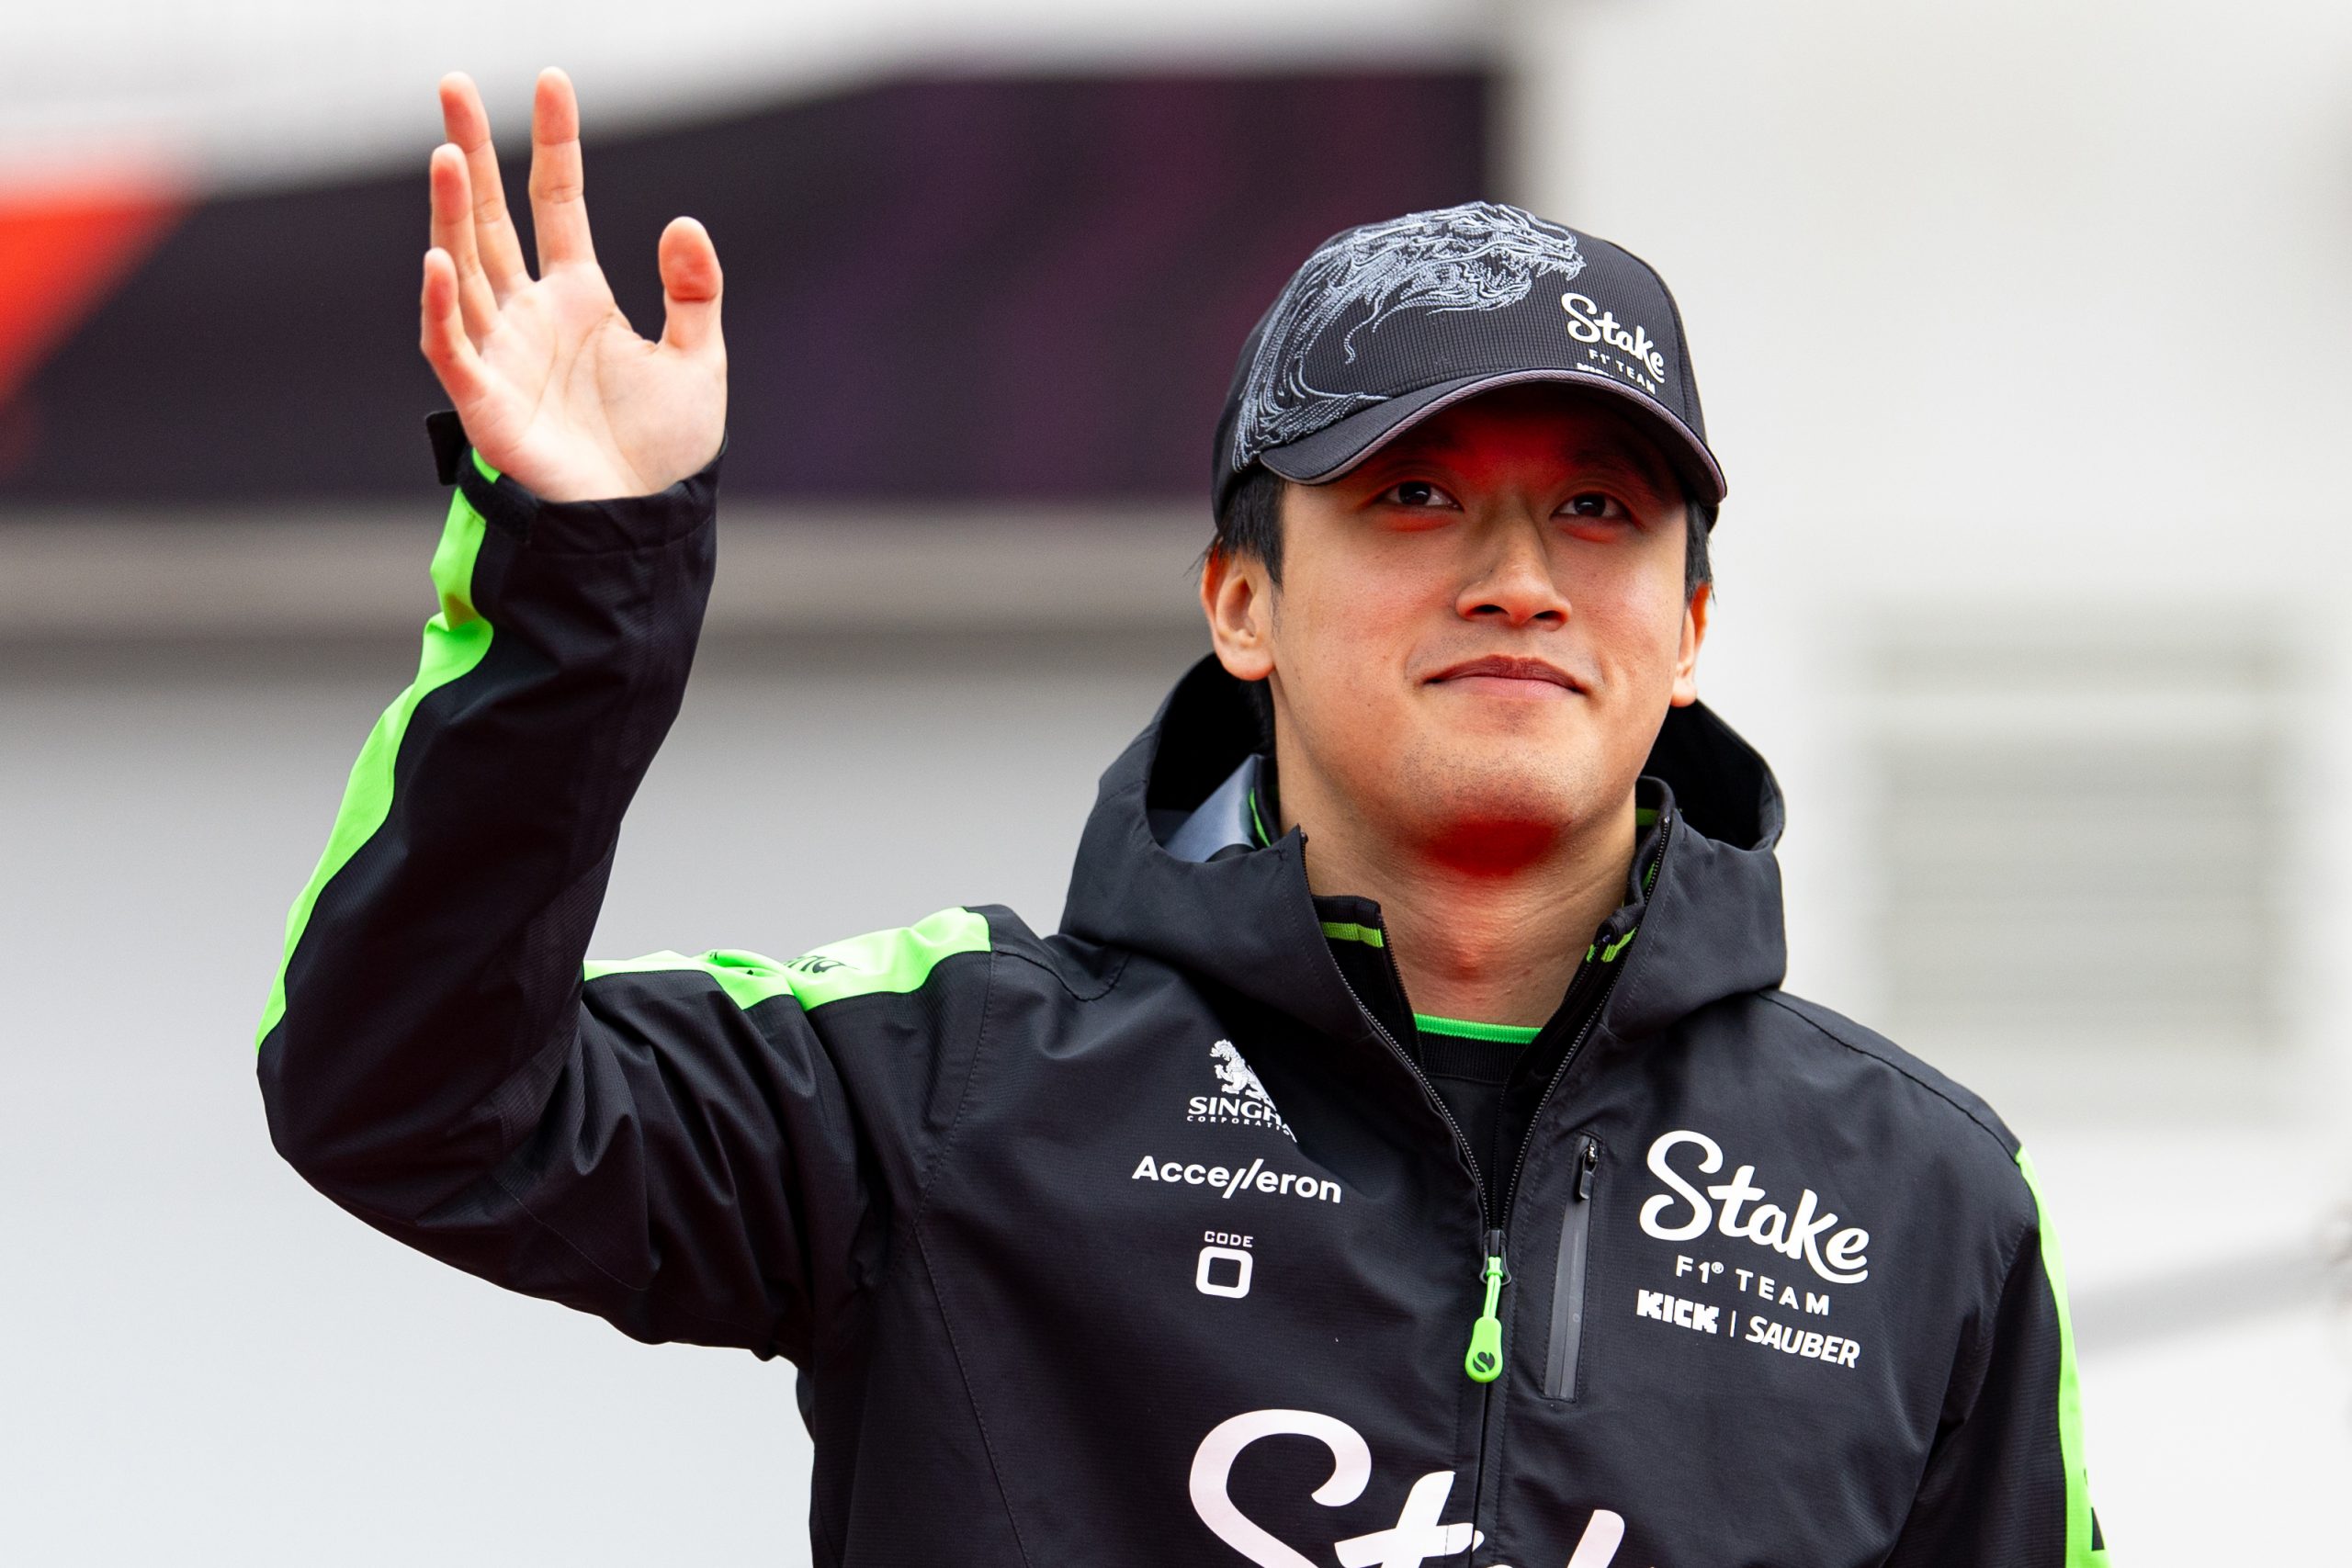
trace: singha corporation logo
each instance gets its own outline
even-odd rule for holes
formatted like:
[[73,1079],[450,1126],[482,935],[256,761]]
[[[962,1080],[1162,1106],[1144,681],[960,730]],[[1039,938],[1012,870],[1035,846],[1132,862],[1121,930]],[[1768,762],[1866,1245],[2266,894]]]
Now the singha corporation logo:
[[1189,1097],[1187,1121],[1214,1123],[1239,1122],[1276,1129],[1295,1142],[1295,1134],[1279,1113],[1261,1081],[1230,1040],[1219,1039],[1210,1047],[1210,1058],[1222,1092]]

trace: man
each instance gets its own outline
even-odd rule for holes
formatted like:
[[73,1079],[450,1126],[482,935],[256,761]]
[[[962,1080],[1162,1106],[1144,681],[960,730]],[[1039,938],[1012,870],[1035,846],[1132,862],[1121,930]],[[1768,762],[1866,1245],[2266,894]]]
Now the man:
[[1214,648],[1103,778],[1058,934],[1039,938],[1007,909],[962,908],[781,962],[738,950],[582,964],[625,808],[679,703],[710,578],[725,387],[716,252],[690,219],[662,235],[664,335],[648,345],[616,316],[590,249],[571,90],[552,72],[537,85],[531,185],[542,276],[525,271],[472,86],[445,82],[422,342],[456,409],[432,422],[451,502],[421,670],[363,750],[262,1022],[260,1072],[277,1146],[318,1187],[378,1228],[490,1280],[601,1314],[638,1338],[738,1346],[795,1361],[816,1454],[811,1530],[818,1560],[848,1563],[1658,1564],[2097,1564],[2062,1277],[2022,1151],[1983,1102],[1867,1030],[1781,991],[1778,791],[1762,760],[1695,701],[1709,527],[1722,494],[1671,297],[1634,256],[1510,208],[1482,203],[1350,230],[1310,256],[1246,345],[1215,449],[1218,532],[1200,587]]

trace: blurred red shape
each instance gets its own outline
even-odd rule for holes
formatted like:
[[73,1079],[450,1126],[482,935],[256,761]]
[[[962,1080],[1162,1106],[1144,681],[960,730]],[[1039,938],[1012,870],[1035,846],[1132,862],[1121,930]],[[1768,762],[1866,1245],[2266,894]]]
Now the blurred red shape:
[[148,174],[90,173],[0,191],[0,408],[7,405],[45,358],[82,323],[149,253],[190,205],[185,193]]

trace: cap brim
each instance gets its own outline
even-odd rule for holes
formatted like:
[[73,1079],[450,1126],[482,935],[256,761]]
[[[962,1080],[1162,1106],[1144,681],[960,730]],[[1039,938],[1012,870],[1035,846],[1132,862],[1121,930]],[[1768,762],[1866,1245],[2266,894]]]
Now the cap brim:
[[1568,384],[1612,396],[1648,416],[1660,436],[1664,454],[1695,492],[1718,504],[1727,492],[1722,470],[1702,439],[1664,406],[1614,379],[1596,373],[1558,367],[1492,372],[1458,378],[1385,400],[1298,440],[1264,451],[1259,459],[1281,477],[1303,483],[1322,483],[1341,476],[1422,419],[1472,396],[1510,385],[1544,382]]

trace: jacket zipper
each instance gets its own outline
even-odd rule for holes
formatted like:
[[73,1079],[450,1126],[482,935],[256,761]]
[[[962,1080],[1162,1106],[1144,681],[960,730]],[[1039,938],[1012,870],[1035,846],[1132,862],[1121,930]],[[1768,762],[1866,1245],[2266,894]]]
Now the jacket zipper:
[[1549,1342],[1544,1382],[1545,1397],[1574,1402],[1577,1393],[1584,1312],[1588,1242],[1599,1158],[1598,1141],[1589,1134],[1581,1137],[1577,1173],[1570,1200],[1564,1208],[1549,1329]]
[[[1506,1226],[1525,1165],[1528,1152],[1550,1100],[1574,1064],[1601,1014],[1620,972],[1612,964],[1589,1004],[1566,1051],[1547,1083],[1529,1120],[1509,1182],[1502,1194],[1501,1212]],[[1484,1515],[1488,1504],[1487,1488],[1492,1472],[1487,1461],[1497,1408],[1490,1392],[1485,1418],[1473,1511],[1474,1518]],[[1661,833],[1644,879],[1645,892],[1654,888],[1671,834],[1670,823]],[[1585,1189],[1570,1205],[1582,1212],[1582,1223],[1589,1235],[1591,1188],[1587,1184],[1581,1154],[1578,1184]],[[1613,921],[1603,929],[1622,951],[1623,935],[1613,931]],[[1592,1144],[1593,1160],[1597,1169],[1597,1144]],[[1499,1227],[1493,1233],[1498,1241],[1503,1232]]]
[[[1500,1213],[1506,1224],[1494,1225],[1476,1155],[1458,1122],[1426,1076],[1363,1000],[1342,968],[1338,971],[1344,987],[1377,1036],[1419,1086],[1428,1103],[1439,1112],[1469,1168],[1479,1213],[1483,1243],[1478,1277],[1485,1288],[1481,1313],[1475,1321],[1464,1359],[1465,1371],[1475,1382],[1492,1382],[1503,1368],[1498,1305],[1501,1288],[1510,1282],[1506,1241],[1507,1224],[1533,1133],[1552,1095],[1575,1061],[1604,1006],[1618,973],[1612,967],[1585,1012],[1576,1034],[1539,1099],[1502,1196]],[[1645,890],[1653,886],[1663,859],[1669,829],[1662,832],[1645,876]],[[1400,975],[1396,974],[1394,957],[1384,945],[1382,952],[1400,998],[1406,997]],[[1603,938],[1622,943],[1623,934],[1604,929]]]
[[[1600,1018],[1620,971],[1612,966],[1587,1010],[1568,1047],[1545,1087],[1527,1124],[1527,1135],[1522,1136],[1508,1185],[1502,1192],[1501,1213],[1507,1224],[1533,1137],[1550,1099],[1575,1063],[1585,1042]],[[1662,828],[1649,867],[1645,874],[1645,890],[1654,886],[1671,832],[1670,823]],[[1623,935],[1605,924],[1602,936],[1622,949]]]
[[[1419,1084],[1430,1104],[1439,1112],[1473,1174],[1482,1234],[1487,1231],[1487,1212],[1482,1175],[1467,1136],[1424,1073],[1396,1042],[1375,1014],[1368,1008],[1342,969],[1339,971],[1342,984],[1377,1036]],[[1401,980],[1397,988],[1402,995]]]
[[[1426,1100],[1445,1122],[1472,1175],[1483,1244],[1479,1278],[1486,1287],[1483,1310],[1473,1326],[1471,1341],[1464,1358],[1464,1369],[1475,1381],[1487,1382],[1498,1375],[1503,1364],[1498,1311],[1500,1290],[1509,1279],[1504,1258],[1503,1232],[1491,1226],[1483,1175],[1467,1135],[1418,1064],[1406,1053],[1340,967],[1342,985],[1377,1036],[1419,1086]],[[1400,998],[1406,997],[1400,975],[1396,972],[1394,956],[1382,950]]]
[[[1501,1291],[1510,1281],[1504,1225],[1491,1225],[1483,1174],[1466,1134],[1429,1078],[1364,1001],[1343,969],[1335,965],[1344,989],[1382,1043],[1421,1089],[1426,1102],[1438,1111],[1470,1171],[1481,1225],[1482,1255],[1478,1278],[1484,1286],[1483,1303],[1464,1359],[1465,1374],[1487,1387],[1474,1490],[1474,1517],[1482,1510],[1487,1475],[1487,1449],[1495,1407],[1491,1387],[1504,1367],[1498,1309]],[[1554,1091],[1567,1073],[1604,1007],[1618,973],[1612,967],[1592,1000],[1570,1044],[1538,1100],[1500,1201],[1500,1214],[1507,1220],[1525,1163],[1528,1145]],[[1662,833],[1644,878],[1645,892],[1656,886],[1671,827]],[[1410,1009],[1393,955],[1384,945],[1382,951],[1398,995]],[[1589,1185],[1581,1171],[1578,1183],[1586,1188],[1577,1203],[1589,1219]],[[1623,937],[1612,933],[1621,947]]]
[[1503,1234],[1499,1229],[1487,1232],[1485,1261],[1481,1276],[1485,1283],[1484,1305],[1480,1315],[1475,1322],[1470,1344],[1464,1359],[1464,1370],[1472,1380],[1485,1384],[1497,1380],[1502,1369],[1501,1326],[1498,1312],[1500,1292],[1509,1280]]

